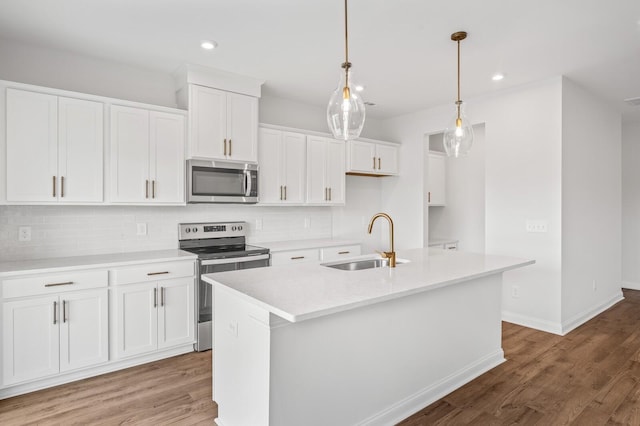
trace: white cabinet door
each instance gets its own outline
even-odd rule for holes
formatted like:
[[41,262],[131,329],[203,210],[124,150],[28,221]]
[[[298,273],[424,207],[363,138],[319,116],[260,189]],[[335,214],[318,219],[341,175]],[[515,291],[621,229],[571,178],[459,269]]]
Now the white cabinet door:
[[2,351],[3,385],[8,385],[59,373],[59,333],[58,296],[46,296],[22,300],[10,301],[3,303],[2,331]]
[[260,203],[280,203],[283,198],[283,183],[281,182],[282,166],[281,162],[282,158],[281,152],[282,132],[278,130],[259,128],[259,191]]
[[108,361],[108,290],[106,288],[97,290],[60,295],[60,372],[66,371],[103,363]]
[[378,173],[392,175],[398,174],[399,171],[398,166],[398,153],[399,147],[390,145],[381,144],[377,144],[376,147],[377,165],[376,163]]
[[282,180],[284,187],[284,203],[304,203],[305,199],[306,167],[306,137],[304,134],[289,132],[283,132],[282,139],[282,148],[281,152],[282,160],[281,164],[282,176]]
[[226,155],[227,121],[227,101],[226,92],[202,86],[189,85],[189,117],[190,121],[189,158],[209,158],[224,159]]
[[333,204],[345,204],[345,142],[332,139],[327,139],[327,152],[326,175],[328,191],[328,203]]
[[103,202],[103,114],[103,103],[60,97],[58,101],[58,118],[59,122],[58,133],[58,199],[62,202]]
[[111,192],[110,196],[112,201],[123,202],[143,202],[149,199],[151,189],[149,179],[149,154],[150,150],[149,125],[149,111],[143,109],[120,106],[111,106]]
[[324,204],[328,202],[328,187],[326,184],[327,143],[325,138],[313,136],[307,137],[307,203]]
[[226,131],[227,147],[226,158],[237,161],[256,162],[258,158],[257,140],[258,140],[257,130],[258,116],[258,99],[254,97],[240,94],[231,93],[227,93],[227,115],[226,119],[227,127]]
[[150,200],[165,203],[184,203],[184,182],[185,170],[184,151],[185,131],[184,116],[176,114],[152,111],[149,117],[150,123],[150,175],[151,185]]
[[194,342],[194,325],[195,321],[194,306],[194,277],[188,277],[172,280],[168,280],[158,283],[159,302],[158,311],[158,348],[163,348],[173,346],[180,344],[186,344]]
[[427,201],[428,205],[443,206],[446,204],[446,187],[445,183],[446,169],[446,158],[444,154],[436,153],[429,153],[428,180],[428,186]]
[[157,324],[158,318],[157,314],[158,298],[156,282],[121,286],[113,290],[114,302],[114,308],[115,316],[111,320],[117,337],[114,350],[115,358],[122,358],[154,351],[157,347]]
[[57,201],[57,193],[57,96],[48,95],[8,88],[6,93],[7,181],[7,201]]
[[354,172],[371,173],[375,171],[377,166],[376,155],[376,148],[374,144],[367,142],[354,140],[348,143],[350,151],[350,171]]

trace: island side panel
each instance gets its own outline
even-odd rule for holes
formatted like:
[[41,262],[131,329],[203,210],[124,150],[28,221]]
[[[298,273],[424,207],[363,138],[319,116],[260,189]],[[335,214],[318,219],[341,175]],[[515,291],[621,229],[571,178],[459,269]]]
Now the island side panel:
[[254,305],[239,297],[222,285],[216,284],[214,288],[214,316],[213,339],[213,399],[218,405],[218,417],[215,422],[220,426],[240,426],[244,425],[265,426],[269,424],[270,331],[269,320],[269,312]]
[[502,273],[447,286],[439,289],[297,323],[278,322],[271,329],[270,388],[270,424],[282,426],[304,425],[351,424],[389,425],[401,420],[504,361],[501,345],[501,291]]

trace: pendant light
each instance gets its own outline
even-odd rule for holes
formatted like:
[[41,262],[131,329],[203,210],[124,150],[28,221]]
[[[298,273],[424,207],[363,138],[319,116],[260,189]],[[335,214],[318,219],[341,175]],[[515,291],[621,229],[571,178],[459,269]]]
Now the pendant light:
[[348,51],[347,0],[345,0],[345,62],[341,65],[344,71],[340,73],[341,77],[337,88],[333,93],[329,101],[327,109],[327,119],[328,125],[336,139],[348,140],[356,138],[360,135],[365,121],[365,106],[361,96],[352,89],[352,79],[351,64],[348,59]]
[[457,101],[455,102],[456,108],[455,114],[444,132],[443,143],[446,154],[450,157],[462,157],[467,155],[472,146],[474,137],[471,123],[464,113],[464,106],[463,102],[460,98],[460,41],[464,40],[467,36],[467,32],[461,31],[452,34],[450,39],[457,42]]

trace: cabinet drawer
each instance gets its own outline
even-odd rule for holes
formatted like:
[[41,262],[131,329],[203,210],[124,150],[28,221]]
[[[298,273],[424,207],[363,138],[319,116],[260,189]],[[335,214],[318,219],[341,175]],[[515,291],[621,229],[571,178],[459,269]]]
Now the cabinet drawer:
[[57,274],[43,274],[20,278],[2,280],[2,298],[12,298],[56,293],[102,287],[106,287],[108,283],[108,274],[107,270],[99,270],[95,271],[72,272]]
[[306,249],[302,250],[287,251],[272,253],[271,256],[271,260],[272,266],[285,265],[317,261],[319,261],[319,249]]
[[361,255],[361,249],[360,245],[348,245],[350,246],[329,247],[321,249],[321,261],[328,261],[337,260],[341,258],[346,258]]
[[109,271],[109,283],[112,285],[118,285],[143,282],[149,282],[175,278],[193,276],[195,269],[193,261],[181,261],[175,262],[153,263],[128,267],[114,268]]

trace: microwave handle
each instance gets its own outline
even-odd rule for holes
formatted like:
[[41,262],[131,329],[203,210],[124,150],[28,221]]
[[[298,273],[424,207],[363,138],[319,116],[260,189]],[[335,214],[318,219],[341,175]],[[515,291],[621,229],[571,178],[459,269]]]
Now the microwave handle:
[[249,197],[251,193],[252,185],[251,173],[249,170],[245,170],[245,196]]

